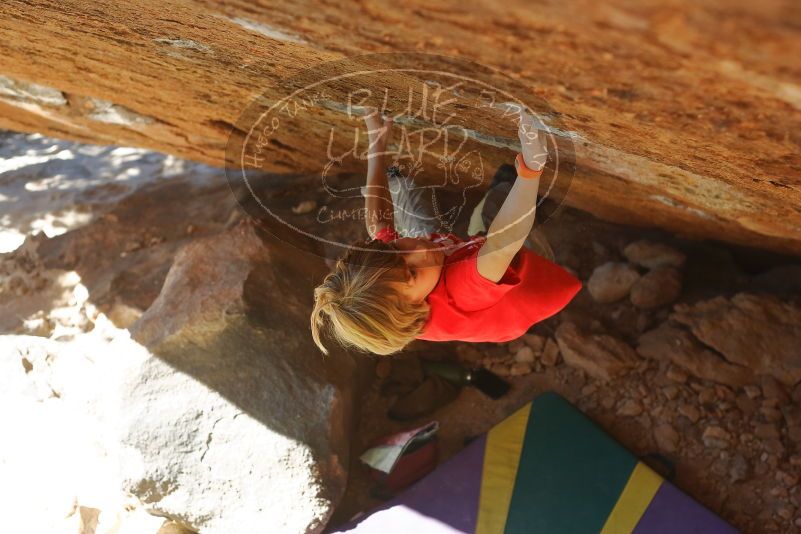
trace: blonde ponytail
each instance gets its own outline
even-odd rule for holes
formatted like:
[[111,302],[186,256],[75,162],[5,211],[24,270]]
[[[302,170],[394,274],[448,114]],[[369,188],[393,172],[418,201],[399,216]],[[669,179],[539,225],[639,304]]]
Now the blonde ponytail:
[[327,330],[334,339],[343,346],[365,352],[382,355],[389,355],[401,350],[419,335],[429,315],[429,308],[426,302],[415,304],[402,299],[396,284],[406,281],[405,263],[400,253],[392,246],[377,240],[359,242],[343,257],[338,260],[334,269],[314,291],[314,304],[310,324],[313,340],[324,354],[330,354],[322,342],[322,333]]

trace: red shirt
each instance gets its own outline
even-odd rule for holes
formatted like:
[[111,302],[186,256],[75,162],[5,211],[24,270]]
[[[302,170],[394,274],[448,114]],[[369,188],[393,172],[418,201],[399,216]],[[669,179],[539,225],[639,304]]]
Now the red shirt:
[[[477,270],[478,251],[485,241],[485,237],[475,236],[466,242],[453,234],[432,233],[429,239],[442,245],[446,256],[438,284],[426,298],[430,308],[430,315],[418,339],[434,341],[503,342],[520,337],[534,324],[561,311],[581,289],[582,283],[563,268],[523,247],[515,256],[503,276],[497,283],[483,277]],[[388,242],[400,237],[394,229],[387,227],[376,233],[375,238]]]

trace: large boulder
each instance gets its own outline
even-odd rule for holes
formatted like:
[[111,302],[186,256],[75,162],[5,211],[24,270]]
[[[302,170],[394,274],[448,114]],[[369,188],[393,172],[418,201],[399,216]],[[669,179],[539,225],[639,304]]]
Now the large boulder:
[[783,300],[770,295],[739,293],[730,298],[720,297],[692,304],[677,304],[671,319],[688,327],[697,339],[715,350],[731,363],[751,369],[753,373],[771,375],[786,385],[793,386],[801,381],[801,302],[798,297]]
[[[607,219],[665,227],[673,231],[801,254],[799,168],[799,74],[796,68],[799,33],[786,30],[797,22],[797,11],[782,2],[741,3],[729,11],[715,4],[680,0],[668,10],[659,3],[636,5],[623,0],[556,2],[531,10],[526,4],[474,4],[460,17],[418,0],[384,9],[345,2],[302,7],[286,2],[258,4],[193,0],[141,0],[97,6],[92,2],[71,0],[48,4],[7,1],[0,12],[0,128],[48,133],[79,140],[144,146],[216,165],[226,160],[225,143],[243,109],[260,92],[270,106],[293,92],[281,83],[306,66],[318,77],[342,74],[342,68],[326,68],[325,61],[351,56],[351,70],[372,69],[379,72],[369,84],[379,105],[387,87],[389,110],[410,115],[406,127],[432,128],[431,109],[442,103],[440,117],[454,112],[485,162],[484,182],[488,183],[498,163],[511,161],[519,145],[509,119],[476,104],[541,95],[565,124],[551,132],[574,141],[582,159],[565,202]],[[338,79],[339,94],[319,99],[312,112],[294,115],[303,103],[289,107],[270,143],[272,152],[264,161],[267,171],[319,173],[327,160],[329,131],[353,129],[353,118],[347,116],[348,92],[364,88],[349,78]],[[367,59],[357,54],[429,50],[441,56],[411,60],[402,73],[383,55]],[[442,69],[489,85],[466,90],[460,79],[437,79],[433,72]],[[432,163],[421,177],[433,184],[443,173]],[[470,59],[495,71],[472,64],[448,66],[444,57]],[[518,46],[521,38],[537,35],[539,46]],[[447,88],[434,102],[432,80]],[[487,98],[469,99],[481,91]]]
[[9,532],[58,532],[82,534],[110,534],[117,532],[157,534],[165,519],[148,513],[138,500],[122,491],[122,471],[127,462],[125,448],[118,439],[117,426],[125,407],[125,400],[120,398],[120,384],[133,363],[151,357],[147,350],[131,340],[125,331],[118,330],[103,316],[95,318],[92,330],[68,340],[58,341],[36,336],[0,335],[0,416],[9,430],[0,441],[0,477],[3,481],[0,497],[3,503],[3,530]]
[[254,224],[245,221],[224,233],[192,242],[179,252],[157,300],[131,328],[132,336],[154,354],[133,366],[121,387],[120,432],[130,456],[124,467],[125,487],[156,512],[206,532],[320,532],[345,488],[348,460],[347,431],[350,425],[353,361],[341,351],[323,359],[307,332],[311,291],[316,272],[290,247],[283,247],[259,234]]

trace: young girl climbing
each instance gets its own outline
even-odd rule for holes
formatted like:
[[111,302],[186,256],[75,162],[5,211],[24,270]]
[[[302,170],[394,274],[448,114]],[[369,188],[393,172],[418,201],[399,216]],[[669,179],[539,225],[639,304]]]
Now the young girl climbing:
[[[518,128],[521,150],[515,161],[516,172],[507,164],[497,172],[493,192],[510,188],[495,216],[488,215],[486,195],[473,216],[467,241],[450,232],[442,232],[438,220],[423,200],[427,190],[410,186],[410,180],[400,174],[398,166],[383,167],[393,121],[374,111],[365,118],[369,140],[367,183],[361,190],[365,197],[366,226],[371,239],[356,243],[336,264],[335,268],[315,290],[311,326],[313,339],[323,353],[329,354],[321,340],[325,327],[342,346],[385,356],[397,352],[416,339],[435,341],[502,342],[520,337],[534,324],[562,310],[581,288],[581,282],[554,262],[546,243],[531,239],[535,216],[539,179],[548,158],[545,136],[532,116],[521,109]],[[485,235],[476,230],[491,221]],[[510,176],[503,182],[504,171]]]

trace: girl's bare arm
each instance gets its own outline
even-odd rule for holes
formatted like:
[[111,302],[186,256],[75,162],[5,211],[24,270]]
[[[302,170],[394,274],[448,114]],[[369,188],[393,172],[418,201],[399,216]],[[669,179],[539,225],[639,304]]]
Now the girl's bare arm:
[[366,186],[364,190],[365,202],[365,222],[369,236],[373,238],[378,231],[385,227],[394,227],[392,198],[389,191],[388,181],[385,170],[384,157],[389,140],[392,123],[392,118],[382,119],[377,109],[364,118],[368,132],[368,140],[369,144]]
[[[485,278],[497,282],[502,278],[515,255],[523,245],[533,226],[535,218],[539,178],[523,178],[518,176],[499,211],[488,229],[487,239],[480,249],[477,261],[478,272]],[[544,167],[547,157],[547,147],[544,132],[538,129],[536,120],[525,111],[521,111],[518,133],[521,143],[521,150],[526,166],[533,170],[539,170]]]

